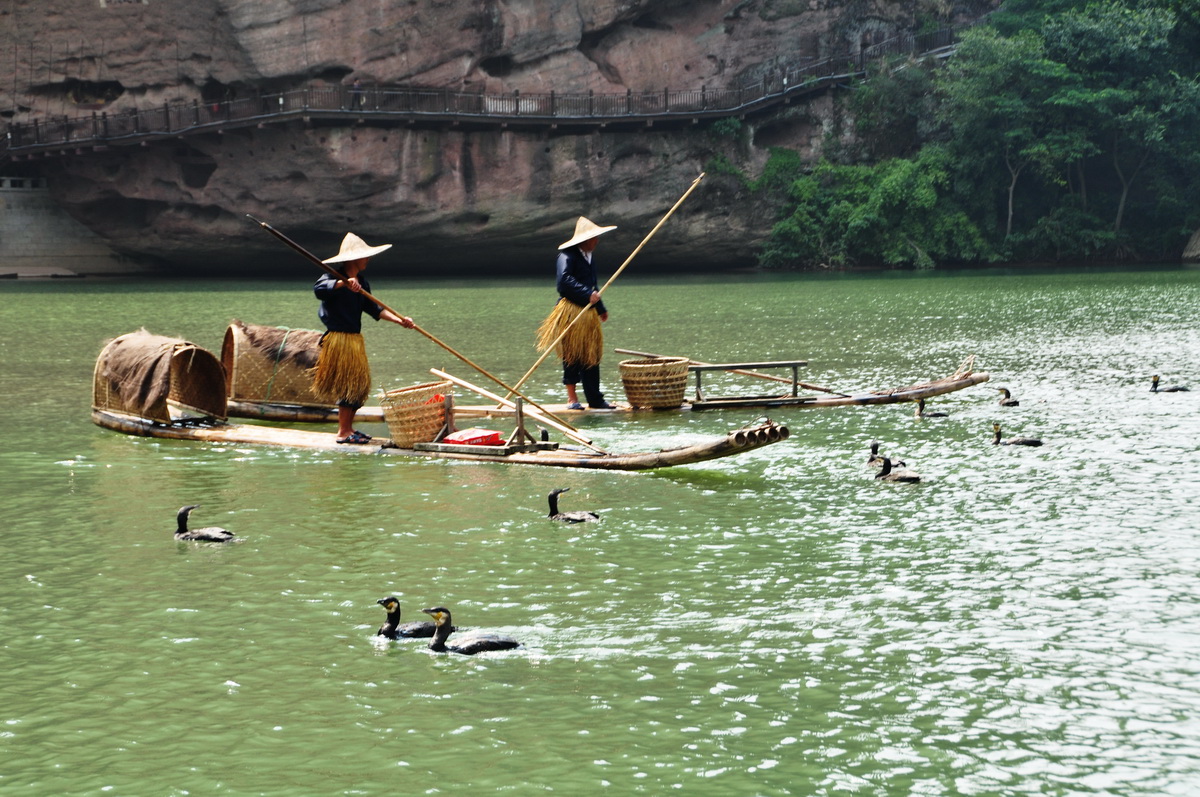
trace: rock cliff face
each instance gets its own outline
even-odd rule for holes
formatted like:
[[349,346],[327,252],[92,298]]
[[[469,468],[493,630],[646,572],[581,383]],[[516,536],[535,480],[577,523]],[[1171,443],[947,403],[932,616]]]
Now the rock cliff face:
[[[254,91],[277,91],[309,84],[403,84],[486,92],[621,92],[745,85],[783,64],[848,51],[933,21],[958,24],[984,11],[990,0],[960,7],[924,0],[192,0],[186,4],[156,0],[19,0],[0,10],[0,57],[14,65],[13,79],[0,84],[0,116],[16,121],[196,100],[211,102]],[[320,253],[332,253],[345,230],[396,243],[399,254],[419,268],[542,269],[556,245],[567,237],[578,214],[621,227],[614,249],[630,251],[717,153],[727,156],[752,175],[773,146],[787,146],[812,156],[836,107],[826,98],[746,123],[740,136],[717,137],[703,128],[576,134],[526,131],[279,125],[184,138],[145,147],[47,158],[35,164],[61,205],[123,253],[175,267],[238,268],[286,263],[294,257],[244,218],[250,212]],[[770,227],[771,215],[739,192],[737,180],[711,175],[640,257],[646,262],[726,266],[751,263],[755,244]]]

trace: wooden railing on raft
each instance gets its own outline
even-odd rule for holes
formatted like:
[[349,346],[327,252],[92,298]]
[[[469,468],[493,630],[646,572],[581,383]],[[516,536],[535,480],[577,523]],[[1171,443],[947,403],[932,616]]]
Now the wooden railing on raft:
[[932,33],[900,36],[856,53],[809,61],[774,70],[754,84],[724,89],[709,88],[615,93],[525,93],[491,94],[402,86],[307,86],[297,89],[214,102],[166,103],[157,107],[94,112],[89,115],[51,117],[10,124],[0,143],[0,161],[78,154],[105,148],[300,119],[306,122],[471,126],[489,128],[632,128],[697,122],[756,113],[837,84],[864,73],[869,62],[888,56],[915,53],[934,55],[948,52],[958,40],[958,30],[944,29]]

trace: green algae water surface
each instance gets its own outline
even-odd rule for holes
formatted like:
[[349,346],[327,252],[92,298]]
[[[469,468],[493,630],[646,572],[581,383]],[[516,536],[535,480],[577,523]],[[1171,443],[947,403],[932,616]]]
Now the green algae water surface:
[[[651,473],[604,473],[127,438],[89,423],[92,367],[105,340],[142,327],[217,350],[229,321],[316,328],[309,282],[91,281],[6,282],[0,353],[4,390],[0,578],[0,794],[15,795],[709,794],[714,795],[1185,795],[1200,792],[1200,596],[1196,464],[1200,441],[1200,270],[951,275],[627,277],[610,288],[604,380],[610,399],[622,400],[614,346],[710,361],[809,359],[802,380],[840,390],[898,387],[950,374],[970,355],[992,381],[930,402],[948,418],[916,420],[912,405],[769,412],[792,428],[789,440],[742,456]],[[545,281],[416,283],[374,275],[376,295],[511,384],[535,361],[534,328],[555,298]],[[475,657],[430,654],[421,642],[379,640],[380,598],[396,594],[409,621],[426,606],[450,606],[459,627],[495,629],[521,639],[521,650]],[[586,416],[578,424],[608,450],[645,450],[742,426],[762,410]],[[483,379],[417,334],[381,323],[365,332],[376,381],[384,388],[429,381],[432,366],[483,384]],[[196,502],[195,523],[231,528],[244,541],[223,547],[174,542],[174,511]],[[920,485],[880,485],[865,462],[871,439],[924,476]],[[546,494],[564,486],[563,508],[600,511],[602,522],[569,527],[547,521]],[[561,401],[558,368],[550,361],[528,383],[532,396]],[[992,446],[993,422],[1006,434],[1043,437],[1042,448]],[[1150,394],[1153,373],[1192,392]],[[763,385],[730,376],[729,392],[761,392]],[[999,385],[1020,398],[1019,408],[999,408]]]

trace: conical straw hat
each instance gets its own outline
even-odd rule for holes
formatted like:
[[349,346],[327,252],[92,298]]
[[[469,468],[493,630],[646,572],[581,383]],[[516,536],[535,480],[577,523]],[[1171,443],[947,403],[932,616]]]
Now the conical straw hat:
[[327,264],[350,261],[371,257],[391,248],[392,244],[387,244],[376,246],[370,246],[358,236],[352,233],[347,233],[343,240],[338,254],[322,261]]
[[616,226],[601,226],[597,225],[585,217],[580,216],[576,223],[575,230],[573,237],[559,246],[559,250],[566,249],[610,231],[616,229]]

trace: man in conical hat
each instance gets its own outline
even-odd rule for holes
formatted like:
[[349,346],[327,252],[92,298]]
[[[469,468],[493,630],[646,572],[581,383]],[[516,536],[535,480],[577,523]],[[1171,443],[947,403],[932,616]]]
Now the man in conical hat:
[[362,275],[370,258],[391,248],[391,244],[371,246],[354,233],[347,233],[337,254],[321,262],[335,266],[340,275],[326,274],[314,283],[314,293],[321,303],[318,315],[327,330],[321,339],[318,361],[314,371],[314,387],[317,393],[338,407],[338,425],[337,442],[347,444],[365,444],[370,442],[371,436],[354,429],[354,418],[369,393],[371,383],[369,366],[361,333],[361,316],[364,311],[377,320],[383,319],[411,329],[415,326],[411,318],[400,316],[362,295],[371,293],[369,283]]
[[[603,350],[602,322],[607,320],[608,314],[599,293],[597,272],[593,257],[599,236],[617,228],[613,226],[601,226],[580,215],[576,223],[574,235],[559,246],[556,264],[556,285],[560,299],[538,329],[538,347],[544,351],[567,330],[555,349],[563,363],[563,384],[567,387],[568,409],[584,409],[577,396],[577,385],[582,384],[589,409],[616,409],[615,405],[608,403],[601,392],[599,365]],[[572,323],[581,312],[583,317]]]

